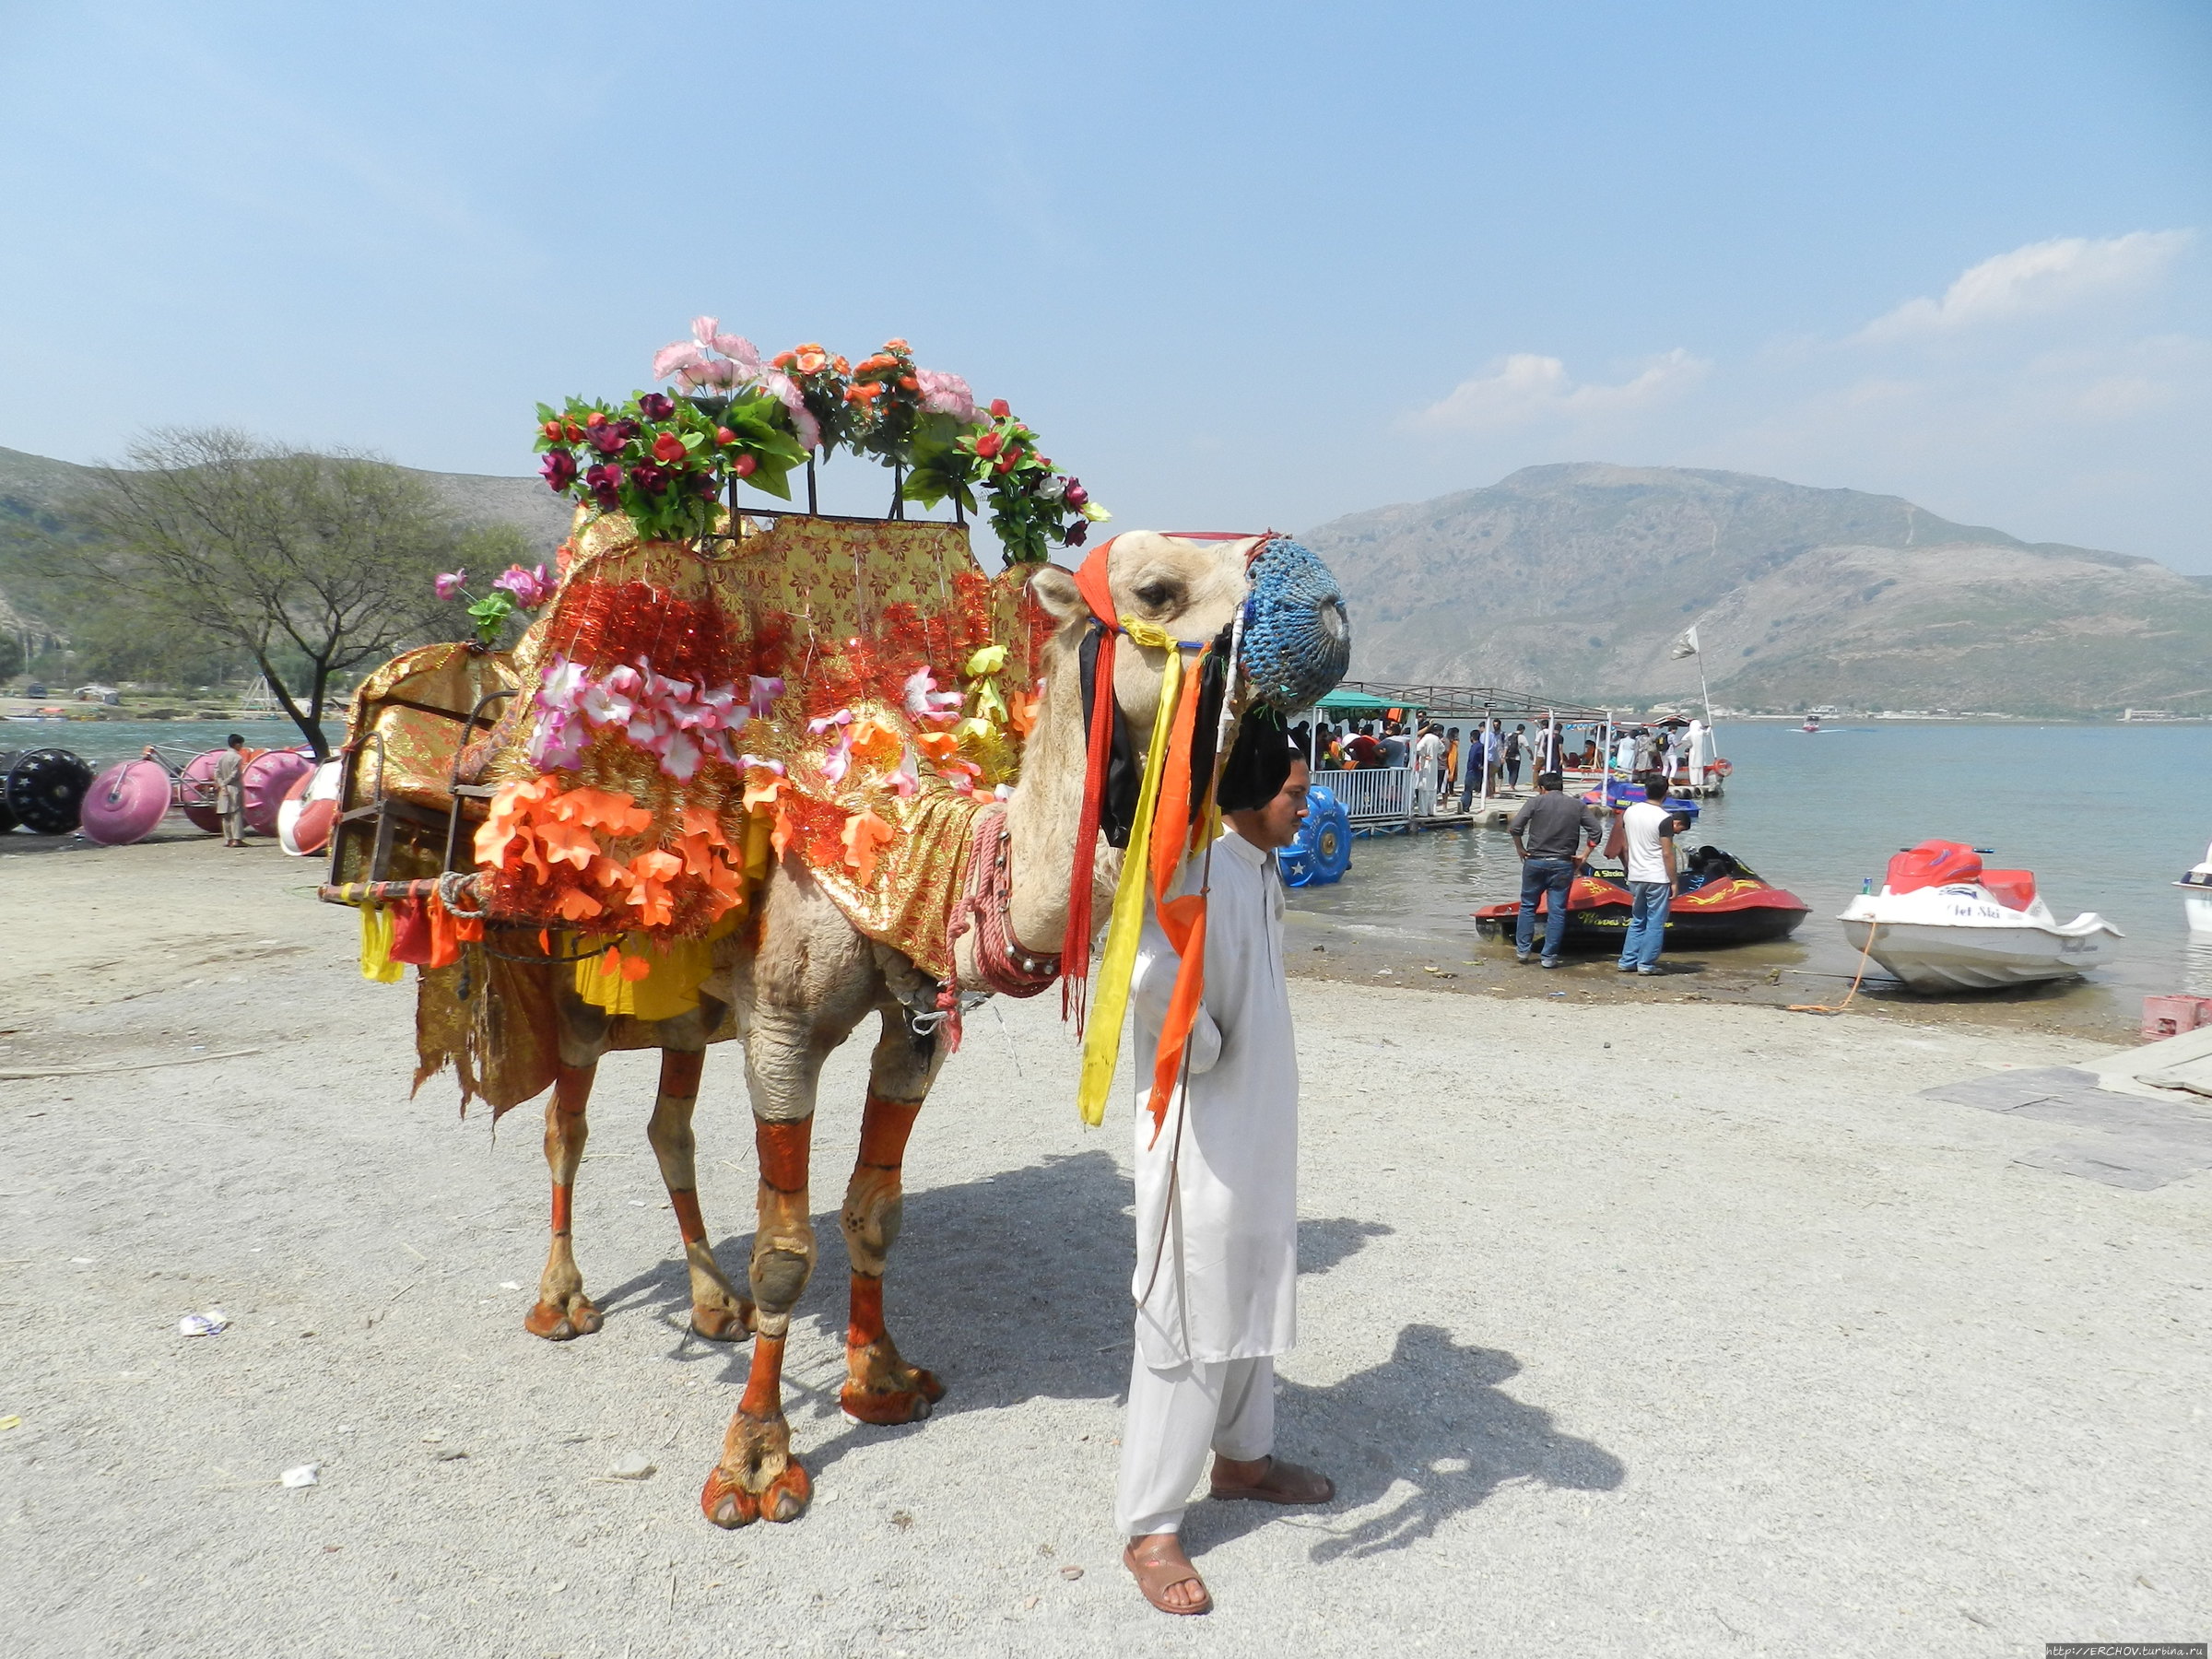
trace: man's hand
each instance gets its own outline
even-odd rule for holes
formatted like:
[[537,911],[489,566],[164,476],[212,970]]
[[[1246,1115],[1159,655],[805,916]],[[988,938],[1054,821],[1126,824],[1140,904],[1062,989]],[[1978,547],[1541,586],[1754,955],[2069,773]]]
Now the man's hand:
[[1517,831],[1512,833],[1512,838],[1517,856],[1521,861],[1525,862],[1528,856],[1524,841],[1522,834]]

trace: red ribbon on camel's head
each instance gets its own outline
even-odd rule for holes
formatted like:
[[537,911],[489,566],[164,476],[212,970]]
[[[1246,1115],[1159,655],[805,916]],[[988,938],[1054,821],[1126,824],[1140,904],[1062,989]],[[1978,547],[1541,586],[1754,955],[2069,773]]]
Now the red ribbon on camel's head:
[[1115,538],[1112,536],[1091,550],[1075,573],[1075,581],[1100,631],[1096,656],[1092,708],[1088,712],[1086,776],[1077,828],[1061,956],[1064,1019],[1073,1013],[1079,1032],[1084,1029],[1088,998],[1097,846],[1112,750],[1112,732],[1117,710],[1114,694],[1114,641],[1122,630],[1109,583],[1109,556]]

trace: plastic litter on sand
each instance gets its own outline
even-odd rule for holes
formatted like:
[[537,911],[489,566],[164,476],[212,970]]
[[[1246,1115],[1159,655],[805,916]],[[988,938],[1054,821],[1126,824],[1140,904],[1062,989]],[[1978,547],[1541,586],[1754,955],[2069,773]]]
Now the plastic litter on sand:
[[230,1322],[220,1308],[212,1308],[204,1312],[188,1314],[180,1319],[178,1324],[179,1335],[186,1336],[204,1336],[220,1334]]
[[634,1453],[617,1459],[606,1471],[609,1478],[622,1480],[642,1480],[652,1477],[656,1472],[656,1467],[645,1455]]
[[281,1486],[289,1488],[299,1488],[318,1485],[318,1464],[308,1464],[286,1470],[280,1477]]

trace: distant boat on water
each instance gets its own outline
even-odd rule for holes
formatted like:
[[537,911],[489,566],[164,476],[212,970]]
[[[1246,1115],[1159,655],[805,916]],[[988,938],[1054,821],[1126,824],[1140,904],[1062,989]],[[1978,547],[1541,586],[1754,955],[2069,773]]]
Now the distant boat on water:
[[1807,714],[1800,728],[1801,732],[1810,735],[1817,735],[1822,731],[1819,716]]

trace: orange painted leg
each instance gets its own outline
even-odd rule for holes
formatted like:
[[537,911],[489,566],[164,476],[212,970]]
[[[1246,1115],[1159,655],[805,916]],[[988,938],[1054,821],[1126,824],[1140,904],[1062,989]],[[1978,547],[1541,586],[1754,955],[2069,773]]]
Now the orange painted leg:
[[553,1095],[547,1107],[545,1151],[552,1177],[552,1237],[536,1303],[525,1320],[525,1330],[550,1340],[566,1340],[600,1330],[604,1317],[584,1294],[582,1277],[573,1256],[571,1231],[573,1186],[588,1135],[586,1106],[596,1066],[562,1066],[559,1069]]
[[804,1512],[812,1492],[806,1471],[790,1453],[790,1430],[781,1402],[781,1366],[792,1312],[811,1273],[817,1249],[808,1213],[806,1188],[812,1116],[792,1123],[759,1122],[756,1126],[760,1180],[759,1218],[749,1276],[758,1335],[747,1386],[729,1426],[721,1460],[705,1483],[700,1500],[703,1513],[716,1525],[731,1529],[763,1517],[774,1523],[794,1520]]
[[648,1131],[677,1221],[689,1276],[692,1329],[698,1335],[715,1341],[741,1340],[752,1326],[754,1305],[735,1289],[722,1270],[709,1244],[698,1197],[692,1122],[703,1062],[701,1052],[669,1049],[663,1052],[659,1093]]
[[870,1090],[865,1106],[859,1154],[840,1218],[853,1267],[847,1346],[848,1379],[841,1393],[841,1406],[853,1418],[880,1425],[924,1419],[947,1390],[931,1371],[904,1363],[883,1322],[883,1277],[900,1226],[902,1156],[921,1103],[890,1100]]

